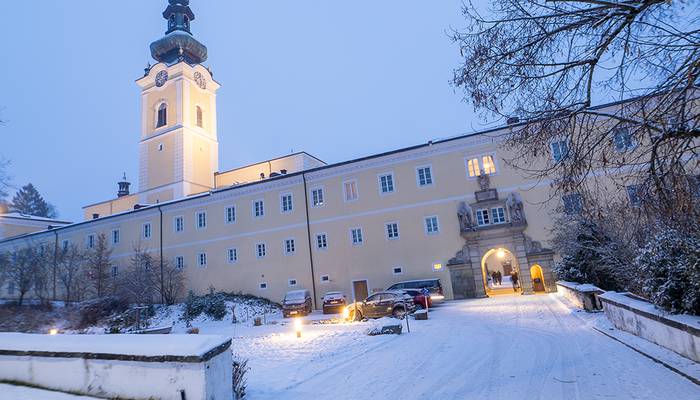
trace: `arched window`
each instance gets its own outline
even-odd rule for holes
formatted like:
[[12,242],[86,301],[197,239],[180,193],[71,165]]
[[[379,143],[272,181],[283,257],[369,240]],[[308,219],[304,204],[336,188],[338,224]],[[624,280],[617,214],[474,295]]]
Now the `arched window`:
[[203,128],[203,111],[201,107],[197,105],[196,110],[196,123],[197,127]]
[[157,114],[157,123],[156,128],[162,127],[166,125],[167,123],[167,106],[164,102],[159,106]]

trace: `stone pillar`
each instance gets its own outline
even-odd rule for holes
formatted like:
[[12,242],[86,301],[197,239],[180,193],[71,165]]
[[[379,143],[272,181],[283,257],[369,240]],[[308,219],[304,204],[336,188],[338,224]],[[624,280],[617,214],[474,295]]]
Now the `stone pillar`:
[[[478,286],[475,286],[474,281],[475,283],[474,272],[471,263],[465,262],[466,263],[454,264],[448,264],[447,267],[449,269],[454,300],[460,299],[480,297],[485,297],[485,294],[481,295],[478,294]],[[482,289],[481,290],[483,293],[483,285],[481,285]]]
[[534,294],[534,291],[530,271],[530,267],[526,253],[525,238],[523,234],[516,234],[514,237],[515,257],[517,260],[519,272],[519,282],[522,289],[522,294]]
[[481,252],[478,245],[477,241],[468,243],[469,254],[469,258],[471,262],[471,266],[473,271],[473,277],[475,289],[475,297],[480,298],[488,297],[484,284],[484,277],[481,262]]

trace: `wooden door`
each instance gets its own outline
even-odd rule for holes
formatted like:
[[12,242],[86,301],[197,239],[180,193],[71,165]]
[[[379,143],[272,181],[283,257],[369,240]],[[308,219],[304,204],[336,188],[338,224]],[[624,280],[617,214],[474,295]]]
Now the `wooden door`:
[[368,296],[368,285],[366,280],[363,280],[359,281],[353,281],[353,293],[356,301],[364,301]]

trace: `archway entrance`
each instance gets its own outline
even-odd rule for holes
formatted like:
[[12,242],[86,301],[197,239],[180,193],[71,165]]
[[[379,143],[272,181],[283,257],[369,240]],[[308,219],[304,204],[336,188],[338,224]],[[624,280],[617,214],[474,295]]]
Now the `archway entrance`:
[[514,294],[521,294],[522,290],[522,286],[520,280],[520,270],[516,258],[511,251],[502,247],[489,249],[483,256],[481,260],[481,265],[485,291],[488,296]]
[[546,292],[545,280],[542,268],[539,264],[534,264],[530,269],[530,273],[532,281],[533,289],[536,292]]

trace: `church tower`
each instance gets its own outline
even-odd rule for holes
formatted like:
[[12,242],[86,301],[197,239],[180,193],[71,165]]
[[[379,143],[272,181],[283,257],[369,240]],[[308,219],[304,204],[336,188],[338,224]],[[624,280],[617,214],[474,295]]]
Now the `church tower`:
[[213,80],[212,73],[201,64],[207,60],[207,48],[193,37],[189,26],[196,17],[189,6],[189,0],[169,0],[169,4],[162,16],[169,22],[165,36],[150,45],[151,55],[158,63],[147,68],[144,77],[136,81],[142,90],[142,130],[139,148],[139,203],[153,204],[207,191],[214,187],[214,174],[218,169],[218,149],[216,107],[216,92],[220,86]]

